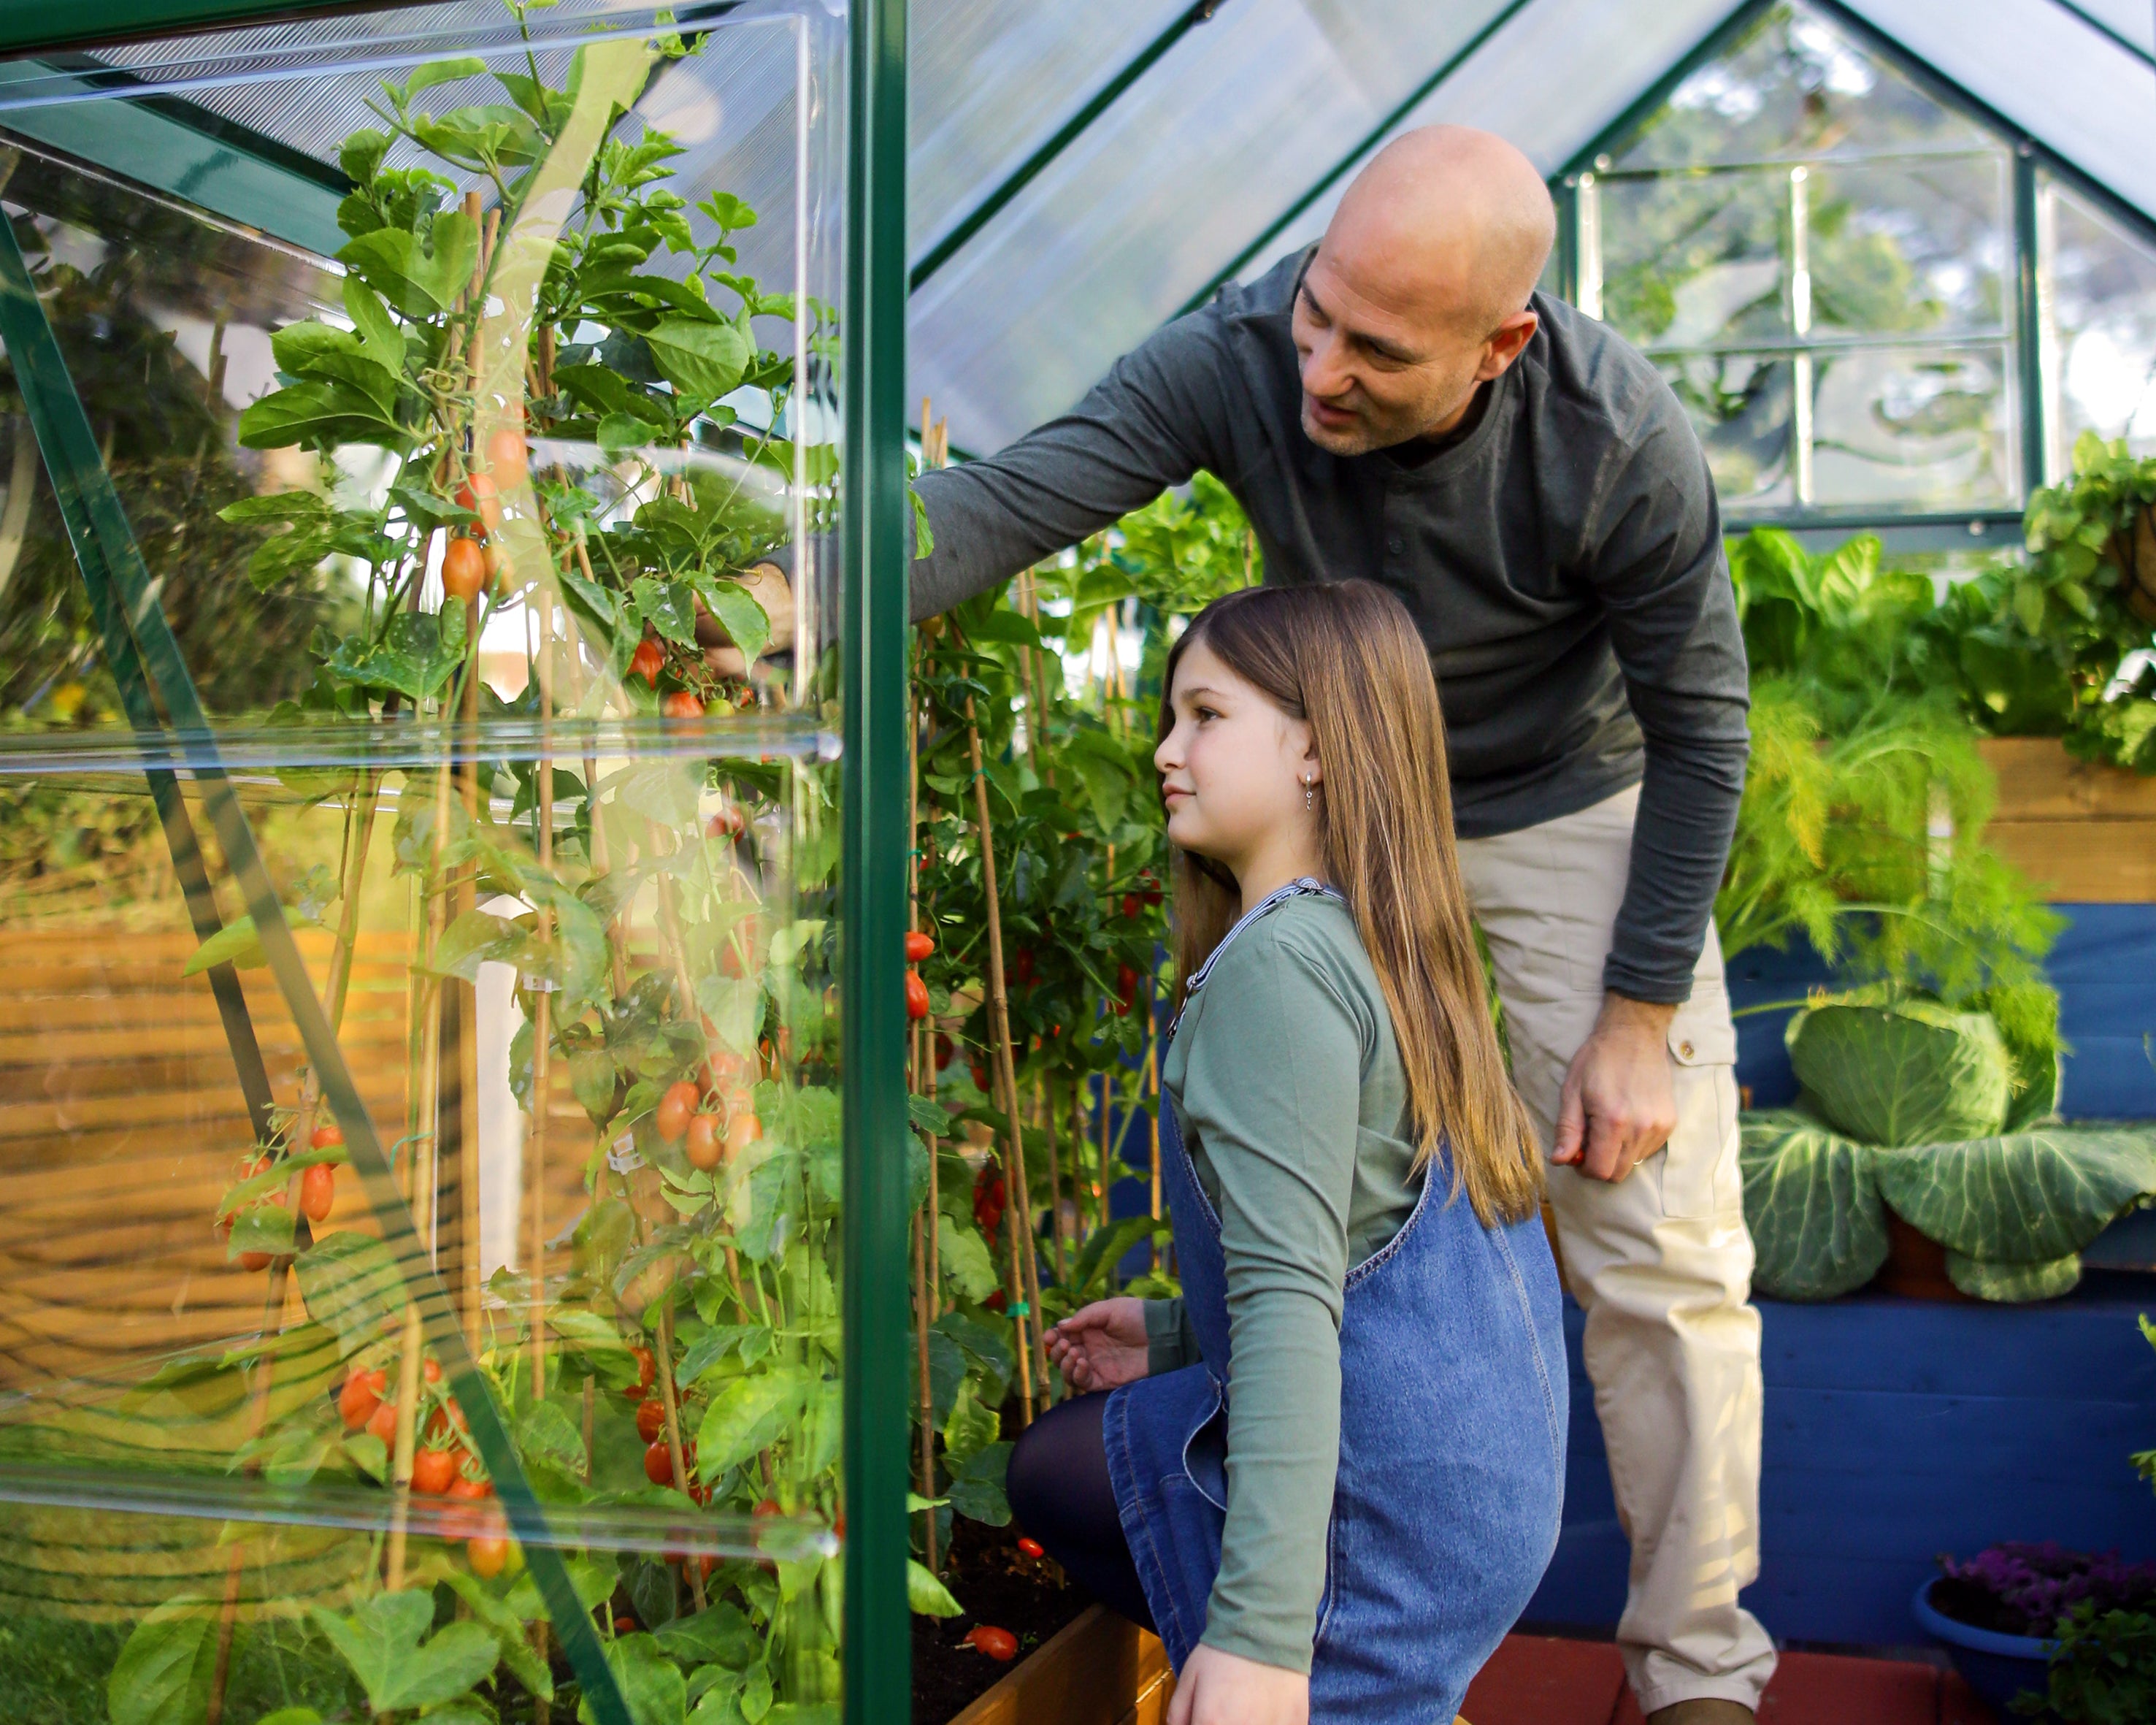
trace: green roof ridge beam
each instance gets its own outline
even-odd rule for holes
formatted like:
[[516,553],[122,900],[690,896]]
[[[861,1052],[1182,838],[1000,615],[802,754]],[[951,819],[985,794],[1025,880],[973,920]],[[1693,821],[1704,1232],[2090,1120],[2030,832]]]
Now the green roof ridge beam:
[[908,926],[908,610],[913,519],[906,472],[907,0],[850,0],[848,28],[841,548],[841,1070],[843,1161],[842,1472],[848,1527],[843,1552],[844,1725],[883,1725],[906,1717],[911,1691],[908,1570],[909,1169],[912,1151],[906,1082],[903,940]]
[[448,1293],[429,1264],[377,1132],[297,947],[243,807],[219,760],[209,721],[182,658],[9,223],[0,219],[0,329],[55,492],[65,485],[96,554],[80,561],[81,574],[93,590],[110,580],[103,604],[116,600],[208,809],[228,868],[243,889],[244,899],[326,1101],[345,1135],[348,1161],[364,1185],[405,1299],[417,1307],[530,1569],[588,1705],[603,1725],[633,1725],[591,1617],[583,1609],[490,1388],[470,1356]]
[[2124,35],[2105,21],[2072,0],[2051,0],[2053,3],[2151,70],[2156,70],[2156,54]]
[[909,286],[917,291],[1113,104],[1193,28],[1210,19],[1224,0],[1196,0],[1103,85],[1071,117],[955,224],[910,270]]
[[196,32],[358,9],[351,0],[73,0],[64,6],[50,0],[0,0],[0,51],[14,52],[43,48],[84,46],[172,33]]
[[1532,3],[1533,0],[1507,0],[1500,10],[1357,142],[1352,149],[1172,315],[1178,318],[1201,306],[1226,283],[1235,279],[1242,268],[1363,157],[1396,124],[1431,94],[1507,23]]

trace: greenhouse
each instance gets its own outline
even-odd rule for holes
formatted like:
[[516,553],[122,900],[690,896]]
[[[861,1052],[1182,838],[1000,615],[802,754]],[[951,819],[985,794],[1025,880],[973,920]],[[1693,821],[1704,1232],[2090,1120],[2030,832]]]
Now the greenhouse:
[[[1171,837],[1178,665],[1209,654],[1245,590],[1327,585],[1301,564],[1309,395],[1266,452],[1155,470],[1102,379],[1275,282],[1302,332],[1336,232],[1391,144],[1527,172],[1528,203],[1555,214],[1522,342],[1618,353],[1682,429],[1705,520],[1699,615],[1725,617],[1747,731],[1650,1058],[1678,1100],[1610,1191],[1651,1192],[1657,1222],[1712,1234],[1734,1290],[1712,1310],[1660,1308],[1663,1333],[1717,1325],[1748,1365],[1667,1391],[1722,1444],[1646,1484],[1635,1417],[1663,1369],[1611,1363],[1623,1304],[1569,1196],[1588,1176],[1539,1166],[1549,1193],[1494,1224],[1412,1196],[1393,1243],[1336,1267],[1332,1352],[1357,1347],[1358,1287],[1406,1253],[1426,1207],[1548,1264],[1548,1549],[1446,1689],[1414,1713],[1358,1710],[1327,1686],[1357,1619],[1346,1486],[1314,1527],[1324,1604],[1298,1718],[1438,1717],[1477,1725],[2156,1719],[2156,15],[2125,0],[0,0],[0,1720],[9,1725],[1198,1725],[1240,1717],[1197,1683],[1154,1569],[1132,1569],[1164,1640],[1111,1607],[1012,1456],[1116,1382],[1093,1376],[1067,1322],[1105,1301],[1147,1300],[1135,1343],[1165,1377],[1158,1321],[1196,1335],[1240,1202],[1185,1105],[1192,1008],[1212,963],[1281,897],[1190,932],[1224,864]],[[1472,969],[1472,1037],[1533,1137],[1604,1105],[1556,1049],[1548,1107],[1536,1012],[1513,968],[1580,903],[1619,895],[1640,861],[1617,851],[1527,892],[1522,938],[1491,882],[1522,828],[1477,813],[1486,662],[1448,654],[1394,524],[1337,573],[1368,574],[1416,612],[1460,768],[1440,852]],[[985,497],[1042,497],[1039,451],[1091,450],[1115,503],[1011,525],[985,585]],[[1238,1534],[1224,1360],[1165,1482]],[[1645,844],[1666,691],[1598,634]],[[1610,941],[1544,955],[1599,1035]],[[1106,1451],[1127,1568],[1152,1532],[1122,1451]],[[1717,1617],[1757,1639],[1739,1662],[1646,1619]],[[1394,1115],[1441,1067],[1401,1039]],[[1697,1192],[1681,1192],[1675,1150],[1696,1129],[1710,1142]],[[1551,624],[1556,548],[1526,579],[1527,608]],[[1654,1552],[1695,1538],[1679,1582],[1657,1581]]]

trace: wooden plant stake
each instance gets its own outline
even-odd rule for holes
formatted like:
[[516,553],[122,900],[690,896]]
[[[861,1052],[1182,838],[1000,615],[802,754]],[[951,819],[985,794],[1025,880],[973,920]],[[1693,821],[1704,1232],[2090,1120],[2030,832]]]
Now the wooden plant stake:
[[[548,986],[536,991],[532,1007],[532,1101],[524,1170],[530,1204],[530,1254],[529,1368],[531,1400],[535,1407],[546,1395],[545,1189],[551,1074],[551,978]],[[554,695],[552,597],[542,587],[537,612],[537,673],[540,687],[541,744],[536,770],[536,851],[541,873],[551,874],[553,859],[553,768],[551,748],[551,722]],[[554,936],[552,909],[543,904],[538,909],[537,931],[542,945]]]
[[[690,1480],[680,1431],[680,1413],[673,1375],[672,1289],[660,1296],[658,1331],[660,1363],[654,1373],[661,1392],[665,1435],[675,1487],[687,1496],[690,1492]],[[700,1613],[706,1608],[706,1600],[700,1563],[692,1552],[685,1567],[694,1604]]]
[[[1009,1130],[1006,1213],[1011,1225],[1014,1280],[1019,1285],[1012,1306],[1024,1305],[1024,1312],[1014,1312],[1022,1356],[1030,1334],[1034,1377],[1038,1377],[1042,1405],[1049,1403],[1050,1383],[1040,1325],[1037,1256],[1033,1241],[1014,1058],[1009,1026],[998,887],[989,806],[974,698],[968,695],[966,711],[970,767],[974,791],[989,940],[989,1004],[996,1078]],[[1027,1372],[1021,1372],[1023,1418],[1028,1425],[1032,1421],[1034,1397]]]
[[400,1590],[403,1585],[413,1464],[416,1445],[416,1415],[420,1385],[423,1345],[421,1314],[416,1301],[405,1306],[396,1398],[396,1425],[392,1463],[393,1506],[386,1558],[385,1587],[390,1593]]
[[[935,1424],[929,1336],[932,1319],[932,1301],[937,1276],[935,1229],[937,1143],[929,1139],[930,1185],[926,1218],[916,1213],[912,1227],[915,1273],[914,1305],[920,1409],[918,1492],[925,1501],[935,1497]],[[909,703],[909,931],[920,930],[919,715]],[[933,1079],[929,1065],[927,1032],[922,1028],[912,1032],[911,1090],[932,1097]],[[924,1510],[924,1555],[932,1574],[940,1568],[936,1511]]]

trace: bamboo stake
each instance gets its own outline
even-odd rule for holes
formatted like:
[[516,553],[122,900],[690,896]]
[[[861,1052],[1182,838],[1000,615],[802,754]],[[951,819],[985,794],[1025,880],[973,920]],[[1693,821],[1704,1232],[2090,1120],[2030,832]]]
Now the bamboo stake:
[[[670,1288],[660,1300],[657,1337],[660,1346],[660,1362],[654,1374],[660,1387],[665,1434],[675,1487],[687,1496],[690,1492],[690,1480],[680,1432],[679,1408],[673,1376],[673,1351],[672,1295]],[[699,1613],[706,1609],[706,1601],[700,1564],[693,1552],[685,1566],[691,1594]]]
[[406,1305],[401,1347],[396,1402],[396,1425],[392,1469],[393,1508],[388,1546],[385,1583],[387,1590],[395,1592],[402,1589],[407,1551],[408,1521],[415,1441],[416,1413],[420,1384],[423,1342],[421,1316],[416,1301]]
[[[1039,1316],[1038,1266],[1033,1244],[1014,1059],[1009,1026],[993,834],[974,698],[968,695],[966,710],[969,755],[982,854],[984,896],[989,935],[989,1005],[997,1079],[1009,1130],[1006,1212],[1011,1220],[1014,1275],[1019,1279],[1019,1290],[1013,1305],[1027,1308],[1013,1315],[1019,1322],[1019,1340],[1022,1354],[1030,1334],[1034,1366],[1044,1407],[1050,1398],[1050,1379]],[[1034,1397],[1026,1375],[1022,1373],[1024,1419],[1030,1424]]]
[[[925,1501],[935,1497],[934,1411],[930,1356],[931,1293],[937,1276],[927,1232],[932,1224],[916,1213],[913,1220],[914,1305],[920,1402],[919,1461],[919,1494]],[[917,722],[909,725],[909,932],[920,930],[920,870],[919,727]],[[932,1091],[921,1030],[916,1029],[912,1037],[914,1045],[911,1088],[918,1094]],[[939,1568],[936,1511],[932,1508],[924,1511],[924,1555],[932,1574]],[[937,1144],[932,1138],[927,1146],[931,1169],[930,1217],[934,1215]],[[916,718],[909,702],[909,718]]]
[[[454,1008],[456,1026],[458,1139],[457,1190],[457,1295],[460,1326],[474,1357],[480,1352],[482,1298],[480,1252],[480,1148],[479,1139],[476,984],[459,981],[447,989]],[[476,821],[479,791],[476,734],[479,686],[480,600],[475,595],[468,604],[467,631],[470,644],[460,715],[460,734],[470,756],[459,770],[461,798],[467,817]],[[460,916],[476,909],[477,862],[462,867],[455,891],[455,912]]]

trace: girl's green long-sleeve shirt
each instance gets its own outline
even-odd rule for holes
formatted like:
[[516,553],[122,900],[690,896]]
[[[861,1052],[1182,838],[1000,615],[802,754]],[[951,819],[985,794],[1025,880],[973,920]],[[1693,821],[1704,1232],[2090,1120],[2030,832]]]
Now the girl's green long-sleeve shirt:
[[[1338,1335],[1346,1274],[1392,1239],[1413,1211],[1419,1187],[1405,1081],[1382,993],[1349,912],[1339,901],[1310,895],[1285,901],[1228,946],[1188,1006],[1163,1070],[1201,1187],[1220,1219],[1232,1351],[1227,1453],[1228,1499],[1220,1569],[1209,1602],[1204,1644],[1271,1665],[1307,1671],[1324,1580],[1329,1520],[1337,1468],[1342,1384]],[[1151,1371],[1169,1371],[1199,1359],[1178,1300],[1147,1302]]]

